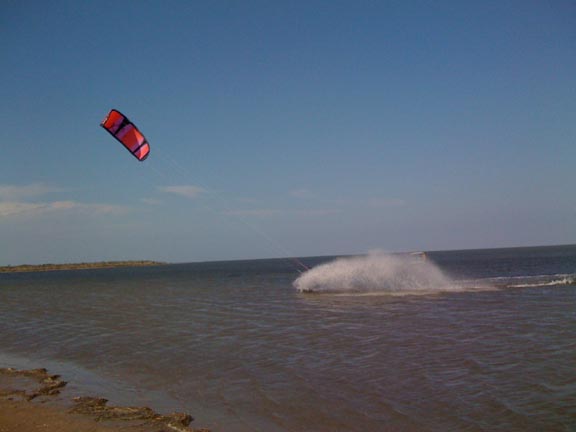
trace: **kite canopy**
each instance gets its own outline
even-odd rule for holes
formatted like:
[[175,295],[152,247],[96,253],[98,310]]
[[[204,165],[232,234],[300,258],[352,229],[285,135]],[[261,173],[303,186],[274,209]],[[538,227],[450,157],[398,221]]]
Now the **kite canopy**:
[[128,118],[118,111],[114,109],[112,109],[100,125],[125,146],[128,151],[139,160],[142,161],[146,159],[150,152],[150,146],[143,134],[138,129]]

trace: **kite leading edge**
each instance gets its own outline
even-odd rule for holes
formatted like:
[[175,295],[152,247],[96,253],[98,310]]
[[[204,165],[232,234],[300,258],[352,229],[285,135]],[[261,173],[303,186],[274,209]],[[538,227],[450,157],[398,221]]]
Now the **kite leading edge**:
[[135,157],[140,161],[146,160],[150,152],[150,146],[143,134],[138,129],[129,119],[117,110],[112,109],[100,125],[110,133],[114,137],[123,144],[126,149]]

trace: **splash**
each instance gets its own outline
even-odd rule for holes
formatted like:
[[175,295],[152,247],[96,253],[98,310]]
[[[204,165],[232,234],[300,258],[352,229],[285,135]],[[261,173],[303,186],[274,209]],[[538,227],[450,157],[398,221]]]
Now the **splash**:
[[316,267],[304,273],[294,281],[293,285],[299,292],[330,293],[371,293],[394,294],[408,294],[429,293],[458,290],[454,283],[433,263],[408,255],[394,255],[381,252],[373,252],[365,256],[349,258],[342,258]]

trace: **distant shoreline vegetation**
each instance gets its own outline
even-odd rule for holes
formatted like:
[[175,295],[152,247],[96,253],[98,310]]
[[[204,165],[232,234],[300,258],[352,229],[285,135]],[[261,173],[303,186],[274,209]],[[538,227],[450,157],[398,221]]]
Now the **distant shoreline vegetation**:
[[69,270],[90,269],[128,267],[153,266],[165,265],[165,262],[161,262],[145,260],[141,260],[139,261],[108,261],[84,263],[52,264],[28,265],[2,266],[0,268],[0,273],[25,272],[39,272],[46,271]]

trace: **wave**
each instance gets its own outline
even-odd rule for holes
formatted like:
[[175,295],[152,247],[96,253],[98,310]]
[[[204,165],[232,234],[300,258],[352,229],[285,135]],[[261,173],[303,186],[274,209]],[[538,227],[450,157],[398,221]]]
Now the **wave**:
[[459,284],[466,287],[475,286],[490,286],[501,289],[512,288],[533,288],[555,286],[563,286],[576,285],[576,274],[555,274],[551,275],[517,276],[511,277],[507,276],[491,278],[470,280],[458,281]]
[[317,266],[305,272],[294,281],[293,285],[299,292],[316,293],[373,293],[406,294],[431,293],[460,290],[460,288],[433,263],[416,256],[387,254],[376,250],[365,256],[348,258],[340,258],[328,263]]

